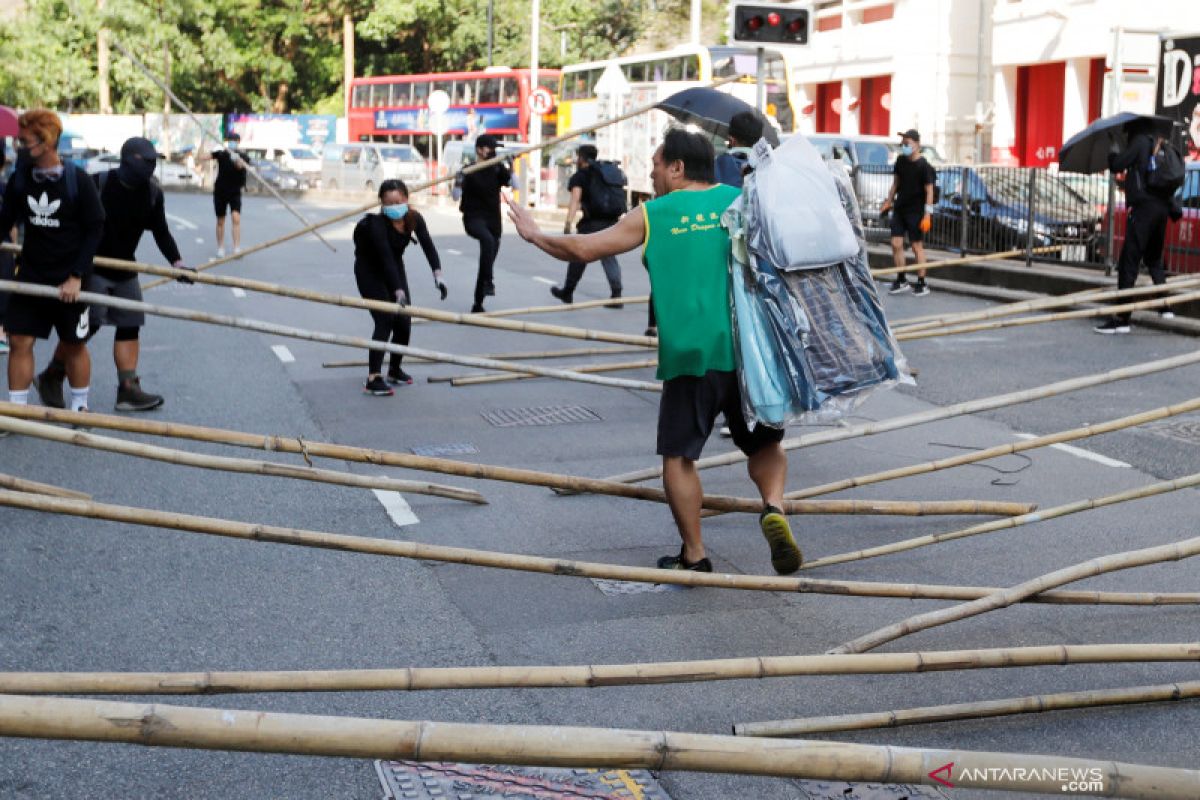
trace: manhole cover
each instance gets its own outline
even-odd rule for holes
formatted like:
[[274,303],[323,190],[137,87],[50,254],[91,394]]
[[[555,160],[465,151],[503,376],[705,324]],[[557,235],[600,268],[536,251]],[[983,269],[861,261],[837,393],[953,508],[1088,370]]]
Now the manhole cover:
[[601,592],[607,596],[622,596],[649,593],[660,593],[686,589],[688,587],[672,584],[657,584],[606,579],[599,579],[593,578],[592,581]]
[[449,443],[451,444],[430,445],[420,446],[411,448],[412,453],[420,456],[435,457],[448,457],[452,456],[476,454],[479,452],[475,446],[469,443]]
[[559,798],[598,800],[671,800],[648,771],[570,769],[564,768],[524,767],[448,763],[397,761],[375,761],[387,800],[516,800],[520,799],[555,800]]
[[854,783],[817,781],[813,780],[799,780],[794,782],[800,790],[798,800],[945,800],[950,796],[935,787],[899,784]]
[[508,409],[494,409],[481,413],[485,420],[495,427],[535,426],[603,421],[601,417],[591,410],[581,406],[547,406],[543,407],[512,408]]
[[1159,422],[1150,424],[1146,428],[1154,433],[1183,441],[1192,444],[1200,444],[1200,418],[1192,417]]

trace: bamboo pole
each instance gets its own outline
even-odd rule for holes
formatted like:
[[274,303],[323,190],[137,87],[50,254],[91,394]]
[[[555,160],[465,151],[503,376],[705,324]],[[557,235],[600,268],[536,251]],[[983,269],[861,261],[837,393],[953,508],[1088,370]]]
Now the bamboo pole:
[[1110,315],[1157,308],[1167,308],[1171,306],[1200,299],[1200,290],[1166,297],[1095,308],[1053,313],[1013,319],[1002,319],[942,328],[936,328],[896,333],[895,338],[900,341],[905,341],[955,335],[980,331],[1076,319]]
[[[487,480],[494,480],[624,497],[666,503],[665,490],[635,486],[598,479],[471,463],[454,460],[270,436],[261,436],[234,431],[143,419],[134,419],[89,412],[85,414],[65,410],[0,403],[0,414],[22,419],[58,422],[139,433],[168,436],[263,449],[429,471]],[[789,514],[895,514],[907,516],[938,514],[1019,514],[1036,507],[1030,504],[980,501],[875,501],[826,500],[822,501],[786,501],[782,510]],[[727,510],[762,510],[762,500],[722,495],[704,495],[702,506]]]
[[866,559],[910,550],[929,545],[1044,521],[1072,514],[1175,491],[1200,485],[1200,472],[1177,479],[1160,482],[1104,496],[1076,501],[1029,514],[973,526],[960,530],[917,537],[880,546],[826,557],[805,563],[800,569],[808,569]]
[[[1026,451],[1112,432],[1187,413],[1200,409],[1200,397],[1186,402],[1159,408],[1105,422],[984,449],[978,451],[841,480],[785,493],[784,499],[803,499],[873,484],[942,470]],[[716,516],[724,512],[706,511],[703,516]]]
[[[619,116],[576,129],[524,148],[517,152],[509,152],[471,165],[461,170],[465,174],[471,174],[501,163],[511,156],[536,152],[653,110],[657,107],[656,103],[637,107]],[[367,203],[347,211],[336,214],[266,242],[246,248],[239,253],[209,262],[196,268],[199,273],[294,239],[321,228],[347,220],[377,207],[378,201],[373,199]],[[452,174],[409,186],[410,196],[431,187],[454,180],[456,176]],[[143,286],[144,291],[171,282],[166,278],[151,281]],[[737,77],[726,77],[708,84],[714,88],[733,81]]]
[[[1140,377],[1200,362],[1200,351],[1051,383],[1029,389],[997,395],[897,417],[881,421],[820,432],[787,439],[781,443],[785,451],[882,433],[963,415],[980,412],[1045,398],[1126,379]],[[738,463],[747,459],[741,452],[734,452],[700,459],[694,463],[699,470]],[[612,481],[638,482],[660,477],[662,473],[661,467],[653,467],[607,478]]]
[[246,693],[428,691],[512,688],[603,688],[615,686],[799,677],[896,674],[1094,664],[1200,662],[1200,643],[1035,646],[877,654],[771,656],[620,664],[386,668],[380,669],[153,672],[0,672],[0,694],[195,695]]
[[[602,373],[638,369],[658,366],[658,358],[631,361],[570,366],[571,371],[587,374]],[[522,380],[539,377],[535,375],[522,375],[510,373],[501,375],[491,374],[481,374],[453,377],[449,381],[452,386],[465,386],[503,382],[515,380]]]
[[[752,591],[780,591],[851,596],[951,600],[979,598],[995,592],[995,588],[886,583],[706,573],[587,562],[486,551],[255,524],[216,518],[0,490],[0,506],[222,537],[399,558],[405,558],[545,574]],[[1081,591],[1073,592],[1050,592],[1029,601],[1059,604],[1193,605],[1200,601],[1198,594],[1111,593]]]
[[832,653],[861,653],[911,634],[1007,607],[1030,595],[1101,574],[1171,561],[1180,561],[1200,554],[1200,537],[1193,537],[1179,542],[1102,556],[1050,572],[970,602],[910,617],[860,636],[830,651]]
[[[1024,247],[1012,250],[929,262],[922,264],[912,264],[901,267],[894,267],[874,269],[870,270],[872,277],[882,277],[915,270],[919,268],[925,270],[953,266],[959,266],[987,261],[1018,257],[1024,257],[1027,251]],[[1034,254],[1044,254],[1058,251],[1064,248],[1060,245],[1034,248],[1030,251]]]
[[[634,768],[933,785],[942,771],[954,786],[1061,795],[1061,771],[1095,776],[1105,796],[1162,800],[1193,800],[1200,792],[1200,771],[1058,756],[892,747],[812,741],[754,739],[720,735],[593,728],[452,723],[321,716],[249,710],[194,708],[167,705],[40,697],[1,696],[0,701],[0,736],[104,742],[197,749],[425,761],[457,761],[573,767]],[[1022,767],[1020,780],[1014,775],[1013,764]]]
[[[650,353],[648,348],[637,346],[628,347],[594,348],[575,348],[569,349],[479,354],[470,354],[474,357],[507,360],[535,360],[582,356],[627,354],[632,353]],[[367,360],[348,360],[322,362],[322,367],[329,368],[368,367]],[[423,358],[411,358],[408,363],[441,363]],[[434,383],[449,379],[440,378],[429,380]]]
[[24,479],[4,473],[0,473],[0,488],[23,492],[84,500],[91,500],[91,495],[81,492],[45,483]]
[[1076,709],[1184,700],[1200,698],[1200,680],[1159,685],[1045,694],[1013,698],[912,708],[883,712],[828,716],[734,724],[733,731],[736,736],[767,737],[782,737],[885,728],[931,723]]
[[331,470],[254,460],[209,455],[127,441],[0,415],[0,430],[61,443],[173,464],[227,472],[285,478],[352,487],[378,489],[435,496],[483,505],[488,503],[478,491],[426,482],[362,475]]
[[[262,333],[361,349],[369,349],[404,355],[414,355],[467,366],[543,375],[549,377],[613,387],[646,391],[661,392],[661,385],[657,383],[574,373],[553,368],[512,363],[498,360],[474,358],[410,347],[358,337],[314,331],[251,319],[133,301],[104,294],[80,292],[79,302],[132,310],[171,318],[254,331]],[[0,280],[0,290],[30,296],[58,298],[57,287],[36,285],[22,282]],[[513,324],[503,320],[493,320],[492,324]]]
[[554,305],[547,305],[482,312],[482,316],[493,318],[531,314],[559,313],[601,307],[613,307],[619,304],[643,304],[649,302],[649,294],[639,296],[603,299],[575,302],[567,304],[561,303]]

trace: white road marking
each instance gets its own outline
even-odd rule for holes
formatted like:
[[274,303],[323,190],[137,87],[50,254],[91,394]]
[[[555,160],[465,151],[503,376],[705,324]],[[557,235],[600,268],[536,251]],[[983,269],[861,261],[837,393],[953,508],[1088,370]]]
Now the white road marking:
[[205,241],[202,237],[196,237],[195,240],[196,243],[201,244]]
[[[1131,468],[1130,464],[1101,455],[1082,448],[1072,446],[1067,444],[1058,443],[1050,445],[1051,448],[1060,450],[1069,454],[1107,466],[1117,468]],[[1016,437],[1022,439],[1031,439],[1036,438],[1033,434],[1015,433]]]
[[459,256],[463,255],[462,251],[450,248],[447,248],[447,252],[452,255]]
[[235,287],[231,289],[233,295],[238,298],[244,298],[246,295],[245,291],[239,288]]
[[375,495],[393,522],[398,528],[419,523],[419,519],[412,510],[402,495],[398,492],[378,489],[372,489]]
[[188,220],[178,216],[169,213],[165,215],[167,219],[186,230],[197,230],[198,226]]
[[296,361],[295,357],[285,345],[273,345],[271,348],[280,361],[284,363],[291,363]]
[[552,286],[556,286],[557,282],[553,280],[539,276],[533,276],[533,280]]

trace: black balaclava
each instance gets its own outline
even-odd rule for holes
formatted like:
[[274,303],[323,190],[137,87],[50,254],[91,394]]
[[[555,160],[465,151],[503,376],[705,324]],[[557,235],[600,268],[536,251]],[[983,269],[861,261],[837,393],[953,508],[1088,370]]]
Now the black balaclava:
[[156,164],[157,154],[153,145],[150,141],[142,137],[132,137],[123,144],[120,154],[120,165],[117,169],[117,176],[123,184],[135,188],[146,186],[154,173]]

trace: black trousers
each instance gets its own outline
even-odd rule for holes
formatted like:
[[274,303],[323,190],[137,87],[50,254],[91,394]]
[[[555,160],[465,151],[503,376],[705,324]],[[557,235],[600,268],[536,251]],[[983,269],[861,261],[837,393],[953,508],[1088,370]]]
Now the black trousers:
[[[1166,229],[1170,208],[1165,204],[1147,202],[1136,205],[1127,212],[1125,237],[1118,263],[1118,289],[1132,288],[1137,279],[1141,263],[1145,263],[1154,284],[1163,284],[1166,279],[1163,253]],[[1121,320],[1128,322],[1131,313],[1118,314]]]
[[[411,318],[407,315],[371,310],[370,314],[374,323],[374,327],[371,338],[376,341],[393,343],[406,346],[410,343],[411,329]],[[395,296],[389,293],[385,284],[373,276],[356,274],[356,279],[360,293],[363,298],[395,303]],[[372,349],[368,351],[369,375],[381,374],[384,355],[384,351]],[[398,371],[401,367],[403,355],[395,353],[389,354],[391,371]],[[411,303],[411,298],[405,272],[401,270],[401,287]]]
[[464,228],[467,235],[477,240],[480,246],[479,264],[474,294],[474,303],[483,304],[487,289],[493,284],[493,265],[498,253],[502,229],[500,219],[480,216],[465,216],[463,220]]

